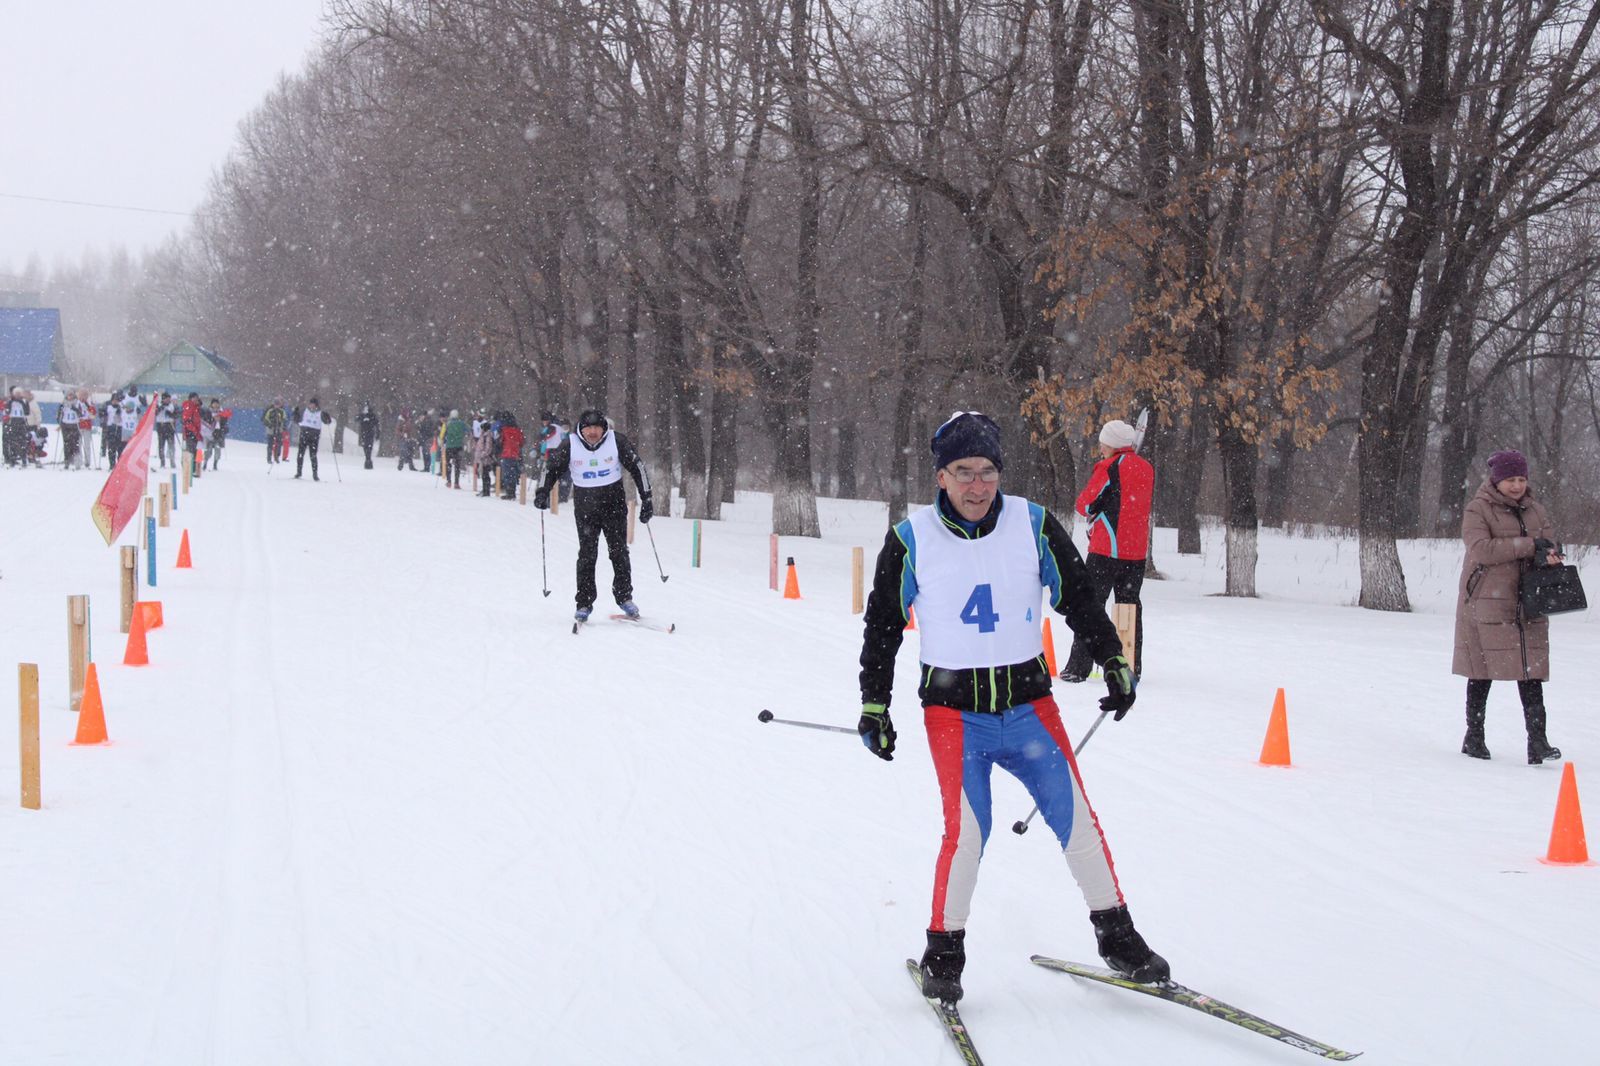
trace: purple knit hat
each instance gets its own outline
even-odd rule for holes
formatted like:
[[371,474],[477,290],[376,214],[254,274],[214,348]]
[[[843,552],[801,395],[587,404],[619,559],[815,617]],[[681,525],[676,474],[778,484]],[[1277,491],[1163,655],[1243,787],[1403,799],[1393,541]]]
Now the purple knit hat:
[[1521,452],[1513,449],[1496,451],[1488,460],[1488,471],[1491,483],[1497,484],[1509,478],[1528,476],[1528,466],[1526,458]]

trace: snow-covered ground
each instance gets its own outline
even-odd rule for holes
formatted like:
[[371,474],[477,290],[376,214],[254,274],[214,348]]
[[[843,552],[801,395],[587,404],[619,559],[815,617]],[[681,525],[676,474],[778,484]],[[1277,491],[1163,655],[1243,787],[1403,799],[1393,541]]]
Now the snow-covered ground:
[[[854,726],[860,623],[850,612],[850,547],[876,552],[886,524],[882,505],[822,500],[823,540],[786,540],[806,598],[787,602],[768,589],[766,499],[750,495],[704,531],[703,568],[689,568],[690,523],[668,517],[650,525],[670,581],[660,581],[644,529],[632,551],[639,603],[675,635],[604,621],[570,634],[575,540],[570,510],[546,519],[550,588],[541,596],[540,513],[345,454],[319,484],[266,470],[260,446],[236,444],[185,498],[157,544],[166,626],[150,634],[150,667],[121,666],[116,560],[88,519],[102,473],[0,472],[0,665],[38,662],[43,685],[43,811],[16,806],[17,730],[0,735],[0,1064],[936,1064],[957,1060],[902,968],[921,948],[941,819],[915,701],[915,638],[900,654],[897,759],[876,761],[852,737],[757,723],[756,712]],[[1449,674],[1456,545],[1423,541],[1402,547],[1417,614],[1358,611],[1357,551],[1350,541],[1264,536],[1258,601],[1222,598],[1222,538],[1208,533],[1204,556],[1178,557],[1170,530],[1158,532],[1157,561],[1172,580],[1146,585],[1148,666],[1136,709],[1095,735],[1081,762],[1139,927],[1184,982],[1380,1064],[1600,1062],[1600,869],[1543,866],[1561,767],[1525,765],[1514,685],[1491,694],[1488,764],[1460,756],[1462,682]],[[1048,831],[1008,832],[1031,804],[1016,781],[997,773],[995,821],[970,925],[964,1013],[989,1064],[1293,1063],[1310,1057],[1196,1013],[1037,969],[1030,952],[1096,962],[1086,911]],[[1600,751],[1600,628],[1592,612],[1555,620],[1550,732],[1593,794],[1590,753]],[[65,596],[88,592],[111,745],[69,748],[75,721],[66,708]],[[1287,689],[1294,769],[1256,765],[1277,687]],[[1056,686],[1075,737],[1092,721],[1100,685]],[[191,531],[195,570],[171,569],[182,528]]]

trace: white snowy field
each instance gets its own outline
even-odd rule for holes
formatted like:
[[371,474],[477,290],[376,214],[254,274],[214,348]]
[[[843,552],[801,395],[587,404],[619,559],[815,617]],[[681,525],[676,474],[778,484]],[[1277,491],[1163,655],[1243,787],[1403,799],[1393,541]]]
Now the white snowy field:
[[[186,497],[157,542],[165,626],[149,634],[150,667],[121,666],[116,563],[87,514],[104,474],[0,470],[0,661],[10,722],[13,663],[38,662],[43,686],[43,811],[19,808],[17,729],[0,727],[0,1064],[40,1064],[954,1064],[958,1059],[902,969],[922,948],[941,816],[915,697],[916,636],[900,653],[895,762],[874,760],[854,737],[757,723],[758,711],[854,727],[860,620],[849,612],[850,547],[876,552],[886,524],[882,505],[822,501],[823,540],[785,540],[806,598],[788,602],[768,589],[766,498],[751,495],[704,531],[704,567],[689,568],[690,523],[665,517],[650,525],[670,580],[662,584],[643,527],[632,551],[638,602],[671,636],[601,619],[576,638],[570,631],[576,543],[570,511],[547,519],[550,597],[541,596],[540,513],[350,455],[324,457],[320,484],[267,471],[260,446],[234,444]],[[1443,541],[1402,546],[1416,614],[1355,610],[1357,554],[1351,541],[1263,537],[1259,600],[1222,599],[1222,539],[1185,558],[1161,530],[1156,559],[1171,580],[1146,584],[1148,668],[1132,714],[1098,731],[1080,761],[1138,926],[1183,982],[1382,1065],[1600,1062],[1600,868],[1544,866],[1561,764],[1527,767],[1513,684],[1491,693],[1488,763],[1461,757],[1463,682],[1448,672],[1459,548]],[[1311,1057],[1192,1011],[1037,969],[1030,952],[1097,962],[1086,910],[1048,830],[1008,831],[1031,807],[1019,784],[997,772],[995,821],[969,929],[964,1015],[988,1064],[1296,1063]],[[1549,734],[1598,796],[1600,629],[1593,612],[1554,620]],[[77,748],[67,706],[65,596],[89,593],[111,745]],[[1277,687],[1287,689],[1293,769],[1256,764]],[[1100,684],[1056,685],[1075,738],[1093,721]],[[191,532],[195,569],[171,568],[183,528]]]

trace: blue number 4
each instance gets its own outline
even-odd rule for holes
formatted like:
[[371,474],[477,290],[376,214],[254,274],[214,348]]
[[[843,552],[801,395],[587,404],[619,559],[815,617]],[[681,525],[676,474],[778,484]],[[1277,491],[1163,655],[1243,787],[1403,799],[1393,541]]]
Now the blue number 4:
[[991,584],[981,584],[976,586],[960,614],[961,620],[966,624],[978,626],[980,633],[991,633],[996,630],[999,619],[993,608]]

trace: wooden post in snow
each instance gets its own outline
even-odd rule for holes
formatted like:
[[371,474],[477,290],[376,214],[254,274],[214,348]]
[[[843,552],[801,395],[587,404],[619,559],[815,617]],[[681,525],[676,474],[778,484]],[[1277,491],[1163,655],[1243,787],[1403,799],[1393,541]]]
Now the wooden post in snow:
[[75,715],[80,709],[89,655],[89,597],[85,595],[69,595],[68,600],[68,662],[69,684],[69,708]]
[[19,664],[19,747],[21,778],[21,807],[36,810],[41,809],[38,668],[37,664]]

